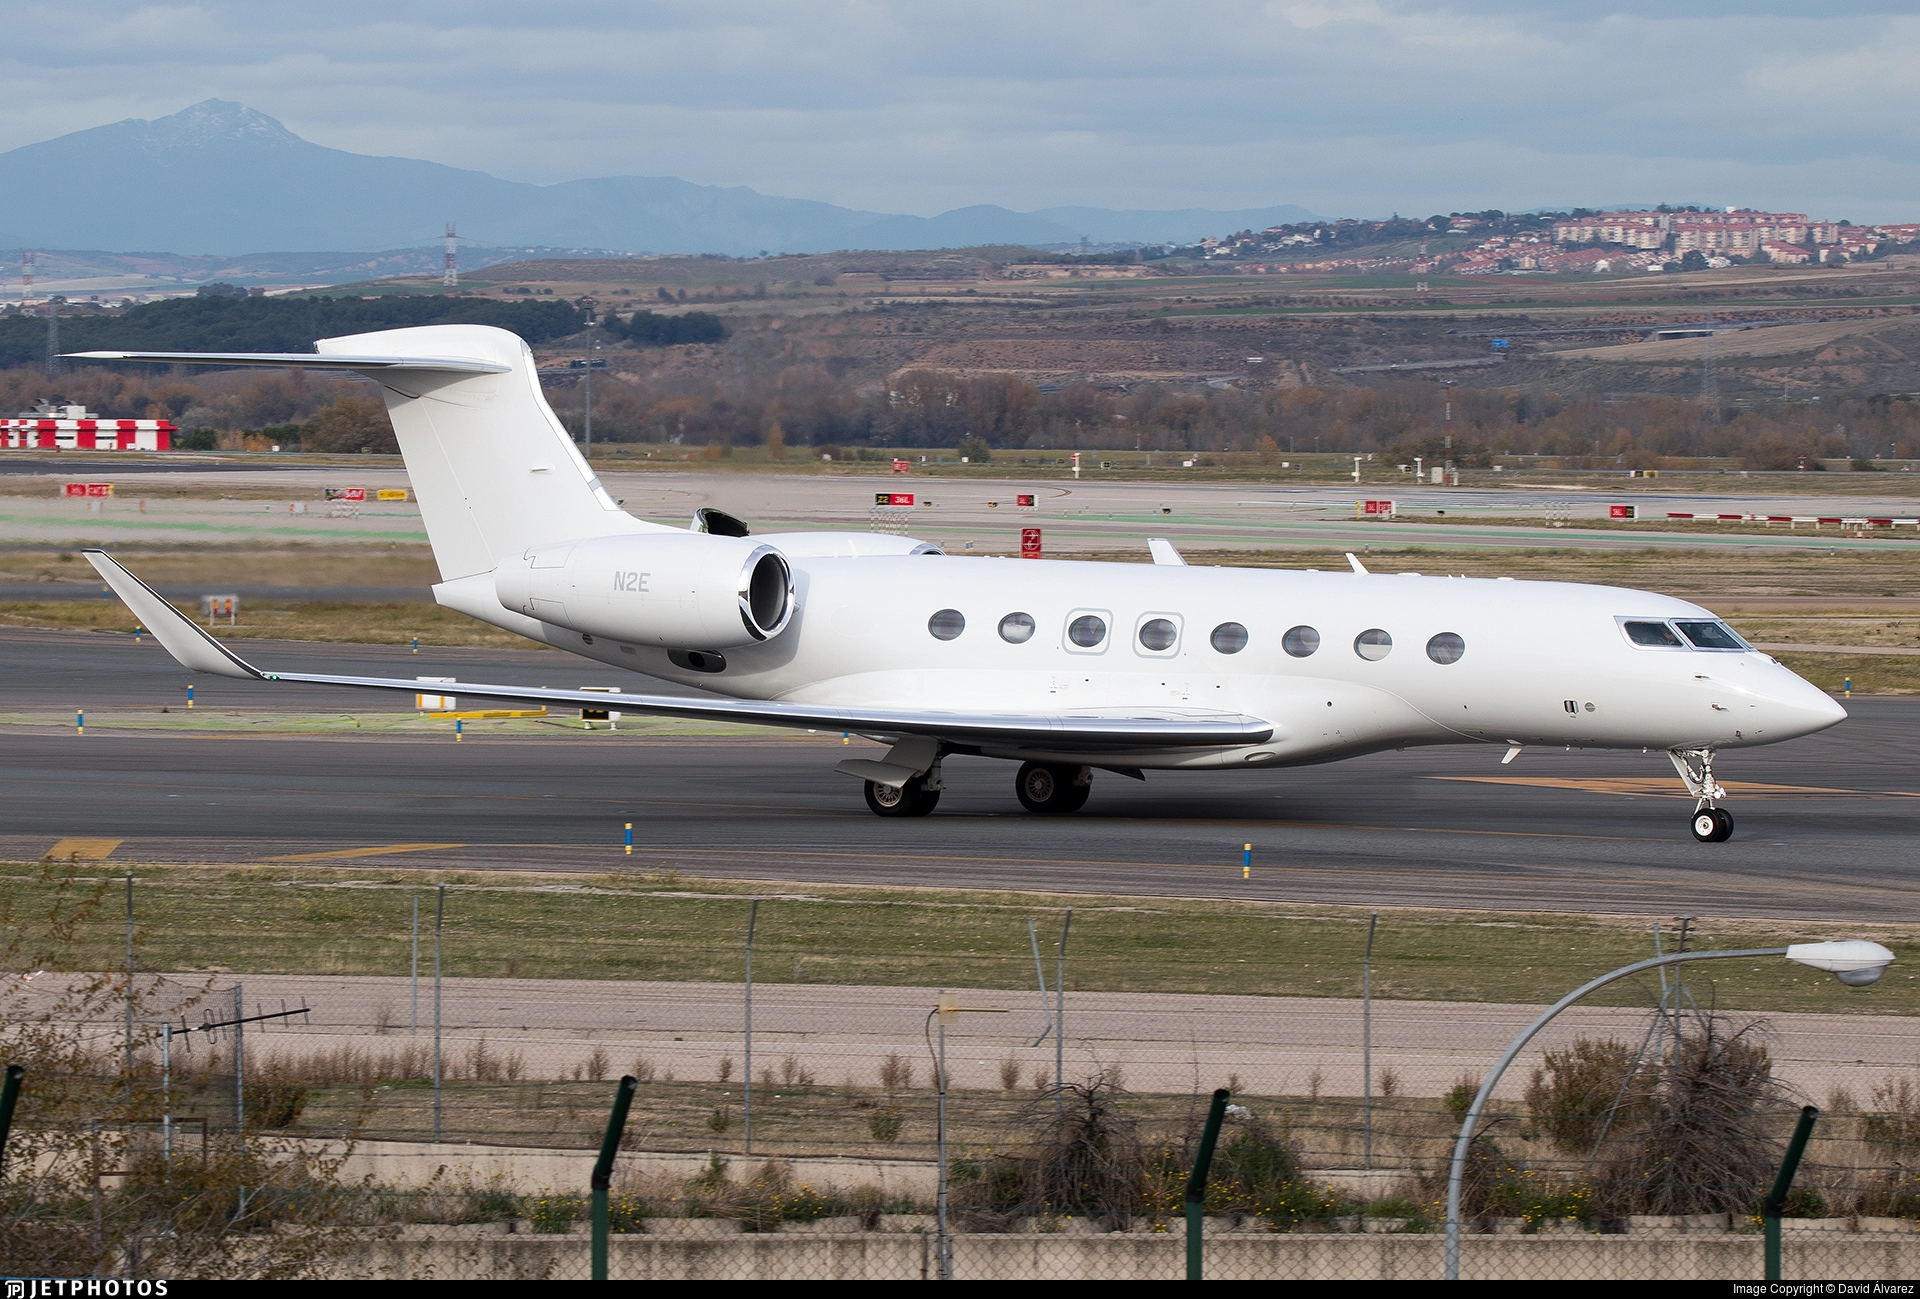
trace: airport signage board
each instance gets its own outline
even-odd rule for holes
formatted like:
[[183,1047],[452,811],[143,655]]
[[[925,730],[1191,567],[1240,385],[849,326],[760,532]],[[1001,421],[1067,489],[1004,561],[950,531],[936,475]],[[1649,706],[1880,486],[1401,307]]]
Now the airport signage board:
[[379,489],[376,493],[376,499],[380,501],[408,501],[410,492],[406,489]]
[[910,507],[915,504],[914,493],[890,493],[882,492],[875,494],[874,502],[875,506],[899,506]]
[[71,498],[101,498],[114,496],[113,483],[87,483],[71,482],[64,484],[64,496]]
[[1613,520],[1637,520],[1637,506],[1630,504],[1611,504],[1609,508],[1609,518]]
[[1491,341],[1491,348],[1498,350],[1510,350],[1510,340],[1502,338],[1496,338]]
[[330,501],[364,502],[367,498],[367,490],[361,487],[336,488],[330,487],[324,489],[324,499]]
[[1021,528],[1020,541],[1021,539],[1020,557],[1024,559],[1042,559],[1042,529],[1037,527]]
[[1396,503],[1391,500],[1367,500],[1360,502],[1362,516],[1367,517],[1392,517],[1396,514],[1395,507]]
[[1016,506],[1022,508],[1034,508],[1036,505],[1036,494],[1016,494]]
[[891,461],[892,468],[892,472],[902,474],[909,473],[911,466],[910,461],[903,459],[895,459]]

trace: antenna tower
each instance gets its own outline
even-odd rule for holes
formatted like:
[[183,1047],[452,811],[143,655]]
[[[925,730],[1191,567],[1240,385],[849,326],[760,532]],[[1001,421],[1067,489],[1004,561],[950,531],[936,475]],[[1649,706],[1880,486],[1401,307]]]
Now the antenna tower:
[[36,254],[32,251],[23,251],[21,256],[22,272],[22,282],[21,301],[23,308],[30,294],[33,282],[33,270],[36,258]]
[[448,222],[445,228],[445,250],[443,280],[443,288],[454,289],[458,284],[458,274],[456,260],[456,247],[455,242],[458,237],[454,223]]
[[49,294],[46,306],[47,316],[46,373],[49,378],[57,377],[59,370],[58,316],[57,306],[59,299],[58,295]]
[[1453,478],[1453,443],[1451,405],[1451,389],[1454,385],[1454,381],[1448,380],[1443,385],[1444,419],[1444,453],[1443,484],[1451,485]]

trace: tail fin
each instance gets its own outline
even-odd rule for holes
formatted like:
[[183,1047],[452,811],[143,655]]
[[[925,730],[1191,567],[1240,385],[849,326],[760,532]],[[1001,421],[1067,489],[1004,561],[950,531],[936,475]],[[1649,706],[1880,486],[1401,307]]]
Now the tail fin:
[[501,328],[443,324],[319,340],[316,354],[121,352],[76,353],[84,358],[356,371],[379,382],[444,582],[484,574],[532,545],[627,533],[677,530],[630,517],[609,497],[542,396],[531,352],[519,337]]
[[[514,333],[488,326],[443,324],[319,340],[317,357],[392,358],[394,367],[365,370],[381,388],[444,582],[487,572],[531,545],[613,534],[666,530],[626,514],[608,495],[543,397],[530,349]],[[485,361],[504,368],[488,373],[461,373],[440,366],[406,367],[410,357]]]

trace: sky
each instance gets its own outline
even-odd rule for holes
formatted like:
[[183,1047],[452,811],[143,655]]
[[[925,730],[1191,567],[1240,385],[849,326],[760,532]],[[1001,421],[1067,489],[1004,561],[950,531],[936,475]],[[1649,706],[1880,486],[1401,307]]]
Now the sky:
[[176,4],[10,0],[1,69],[0,150],[127,118],[158,118],[210,97],[243,102],[313,142],[350,151],[425,159],[536,183],[609,175],[665,175],[878,211],[930,215],[969,204],[1227,209],[1293,203],[1330,217],[1658,202],[1732,204],[1864,221],[1920,220],[1920,5],[1875,0],[1579,3],[1533,0],[1100,3],[975,0],[644,3],[357,0]]

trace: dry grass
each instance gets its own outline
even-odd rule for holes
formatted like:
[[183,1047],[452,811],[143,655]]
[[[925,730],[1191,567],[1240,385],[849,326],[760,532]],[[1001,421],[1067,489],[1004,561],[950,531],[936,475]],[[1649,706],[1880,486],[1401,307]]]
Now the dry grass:
[[[408,969],[410,898],[449,882],[444,966],[449,977],[681,981],[736,981],[750,895],[766,893],[767,883],[703,880],[677,874],[553,875],[398,873],[349,867],[243,868],[139,867],[139,963],[146,969],[189,970],[216,965],[238,973],[392,974]],[[761,897],[755,973],[765,982],[1029,989],[1033,976],[1025,918],[1053,928],[1062,900],[1027,893],[808,885],[805,897]],[[1073,898],[1073,988],[1087,990],[1356,997],[1368,914],[1364,908],[1089,896]],[[1373,965],[1376,997],[1533,1003],[1648,951],[1643,918],[1404,910],[1382,922]],[[1797,968],[1779,962],[1712,981],[1720,1007],[1875,1014],[1920,1014],[1920,981],[1898,972],[1870,988],[1846,989],[1830,978],[1794,978]],[[11,905],[24,968],[109,969],[123,960],[124,932],[110,910],[91,917],[56,948],[39,925],[55,889],[42,868],[14,866],[0,877],[0,904]],[[1764,922],[1713,921],[1697,931],[1699,944],[1756,948],[1829,937],[1875,937],[1910,963],[1920,956],[1920,926],[1802,925],[1788,929]],[[902,1054],[870,1081],[901,1091],[924,1081],[925,1062]],[[1597,999],[1633,1005],[1644,991],[1624,984]]]

